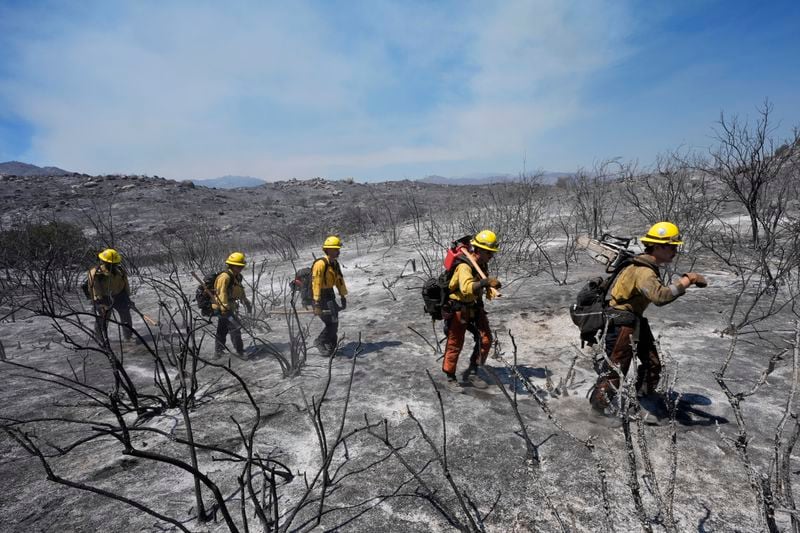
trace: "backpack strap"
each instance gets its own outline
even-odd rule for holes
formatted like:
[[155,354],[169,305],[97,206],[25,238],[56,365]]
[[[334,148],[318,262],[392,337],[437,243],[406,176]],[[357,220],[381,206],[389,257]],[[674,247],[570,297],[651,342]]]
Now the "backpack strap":
[[604,302],[608,303],[611,299],[611,291],[615,282],[624,269],[630,266],[638,266],[650,268],[658,276],[660,276],[660,272],[657,266],[651,263],[643,261],[634,256],[623,261],[615,271],[610,275],[604,296]]
[[463,257],[463,251],[457,255],[453,261],[453,265],[449,271],[447,271],[447,276],[448,282],[452,277],[455,271],[460,264],[468,264],[473,274],[477,274],[477,273],[471,263]]
[[318,262],[323,261],[325,265],[325,269],[323,275],[324,276],[327,271],[331,266],[329,262],[326,259],[326,257],[319,257],[312,262],[311,269],[311,273],[313,276],[313,271],[314,267]]

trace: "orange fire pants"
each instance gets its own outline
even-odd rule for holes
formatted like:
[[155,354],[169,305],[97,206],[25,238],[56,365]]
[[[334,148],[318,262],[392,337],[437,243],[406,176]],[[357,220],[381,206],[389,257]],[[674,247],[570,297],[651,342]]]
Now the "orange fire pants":
[[486,311],[482,308],[466,308],[453,312],[452,317],[445,322],[447,339],[442,369],[446,374],[455,374],[459,356],[464,344],[466,332],[470,331],[476,339],[476,345],[470,359],[470,365],[484,365],[492,344],[492,336]]

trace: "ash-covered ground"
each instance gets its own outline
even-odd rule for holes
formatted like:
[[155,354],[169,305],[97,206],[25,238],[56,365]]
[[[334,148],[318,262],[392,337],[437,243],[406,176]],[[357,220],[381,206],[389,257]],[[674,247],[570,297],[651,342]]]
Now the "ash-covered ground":
[[[450,531],[454,526],[422,494],[422,483],[464,522],[460,504],[437,460],[444,450],[444,427],[436,391],[441,393],[446,429],[446,463],[463,502],[485,516],[486,531],[633,531],[641,529],[630,490],[629,464],[623,431],[591,419],[586,395],[595,378],[590,348],[582,350],[567,310],[585,279],[600,274],[603,268],[582,255],[564,286],[544,276],[504,280],[503,297],[486,304],[500,347],[487,364],[513,399],[539,457],[538,465],[531,461],[511,404],[496,385],[483,390],[468,386],[459,394],[445,391],[434,333],[441,340],[441,322],[433,325],[423,310],[419,291],[426,275],[412,270],[409,258],[421,265],[419,249],[402,238],[394,247],[363,235],[358,251],[346,242],[341,258],[349,290],[348,309],[341,313],[342,348],[331,364],[332,381],[321,409],[328,439],[337,432],[348,399],[344,433],[380,419],[403,460],[420,472],[416,480],[375,436],[359,432],[335,456],[337,486],[324,503],[332,511],[324,515],[317,530],[368,531]],[[714,376],[731,349],[731,339],[723,336],[734,283],[730,275],[700,260],[694,269],[708,274],[708,289],[691,288],[685,296],[665,307],[647,310],[665,362],[664,383],[682,395],[675,425],[631,425],[637,444],[638,481],[645,511],[658,531],[663,512],[653,494],[661,494],[674,510],[676,531],[755,531],[762,527],[750,480],[732,440],[738,438],[734,415]],[[255,346],[248,361],[230,358],[230,366],[245,378],[261,411],[262,422],[254,440],[259,454],[277,459],[296,475],[292,482],[278,487],[281,514],[290,510],[304,491],[304,472],[310,480],[320,467],[319,441],[306,406],[323,393],[329,361],[310,348],[306,365],[296,377],[283,378],[276,359]],[[0,518],[6,531],[160,531],[168,525],[123,504],[47,481],[42,466],[6,434],[0,433],[2,492]],[[66,458],[52,461],[59,475],[123,494],[181,521],[191,531],[228,531],[223,520],[202,524],[190,519],[196,512],[190,475],[176,468],[126,456],[117,441],[106,437],[77,446]],[[47,318],[22,316],[1,325],[0,338],[10,361],[61,374],[76,372],[102,389],[109,381],[108,362],[100,353],[77,353],[65,346]],[[209,445],[243,451],[233,417],[245,426],[254,416],[240,387],[221,369],[201,366],[199,404],[190,412],[196,438]],[[59,416],[103,420],[107,415],[71,391],[37,379],[23,368],[1,365],[1,416],[16,419]],[[748,453],[755,469],[767,473],[773,454],[774,434],[792,386],[791,351],[779,363],[756,394],[741,402],[748,430]],[[750,391],[774,355],[793,337],[793,321],[780,314],[763,325],[763,335],[740,338],[727,373],[735,390]],[[230,495],[235,492],[240,466],[216,460],[220,454],[200,452],[200,467]],[[124,347],[124,364],[141,389],[153,388],[153,360],[142,347]],[[263,277],[259,291],[280,290],[294,271],[291,264],[272,257],[251,257],[249,268],[265,259],[272,275]],[[279,314],[253,333],[282,350],[288,350],[287,320]],[[187,458],[186,448],[161,435],[138,436],[139,447]],[[176,409],[142,422],[182,436],[184,424]],[[141,311],[158,317],[157,299],[147,286],[138,285],[133,296]],[[550,417],[507,366],[514,361],[513,334],[518,371],[534,385]],[[56,444],[78,435],[37,426],[38,439]],[[610,509],[604,509],[599,471],[605,472]],[[303,314],[312,337],[320,331],[319,319]],[[213,330],[210,326],[200,354],[211,356]],[[228,502],[241,523],[238,494]],[[316,247],[301,250],[301,263],[310,261]],[[791,455],[793,482],[798,480],[797,454]],[[782,528],[790,528],[787,512],[776,516]],[[180,272],[186,287],[195,287],[187,272]],[[459,373],[467,366],[467,347],[459,362]],[[135,318],[136,329],[144,333],[146,324]],[[438,451],[424,439],[415,418]],[[594,451],[581,442],[593,436]],[[250,526],[259,529],[257,519],[250,513]],[[353,363],[352,391],[346,392]],[[405,225],[404,236],[415,230]]]

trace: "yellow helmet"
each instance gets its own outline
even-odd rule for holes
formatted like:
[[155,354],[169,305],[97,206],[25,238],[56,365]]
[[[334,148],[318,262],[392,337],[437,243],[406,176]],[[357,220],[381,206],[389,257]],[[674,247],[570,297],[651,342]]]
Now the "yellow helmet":
[[647,245],[661,244],[678,245],[682,245],[679,228],[674,223],[663,221],[655,224],[651,227],[646,235],[640,238],[641,242]]
[[121,263],[121,256],[115,249],[108,248],[99,253],[98,256],[99,259],[104,262],[113,264],[117,264]]
[[240,266],[245,266],[246,262],[245,259],[245,255],[241,252],[232,252],[228,257],[225,263],[229,265]]
[[332,249],[338,249],[342,248],[342,240],[337,236],[333,235],[327,237],[324,242],[322,248],[325,249],[327,248]]
[[496,234],[490,230],[482,230],[470,241],[471,245],[493,252],[499,252],[499,243]]

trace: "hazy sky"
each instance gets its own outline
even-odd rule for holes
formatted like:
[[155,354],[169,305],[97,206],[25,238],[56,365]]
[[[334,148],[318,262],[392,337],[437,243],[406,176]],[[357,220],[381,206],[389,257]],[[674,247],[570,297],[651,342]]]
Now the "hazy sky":
[[0,161],[17,160],[90,173],[136,173],[178,178],[208,178],[228,174],[249,175],[266,179],[354,176],[358,181],[422,177],[429,174],[516,173],[526,170],[571,171],[610,156],[650,163],[658,153],[680,146],[707,147],[720,112],[752,117],[765,98],[771,99],[781,135],[800,122],[800,1],[568,1],[319,1],[315,2],[109,1],[50,2],[0,0]]

